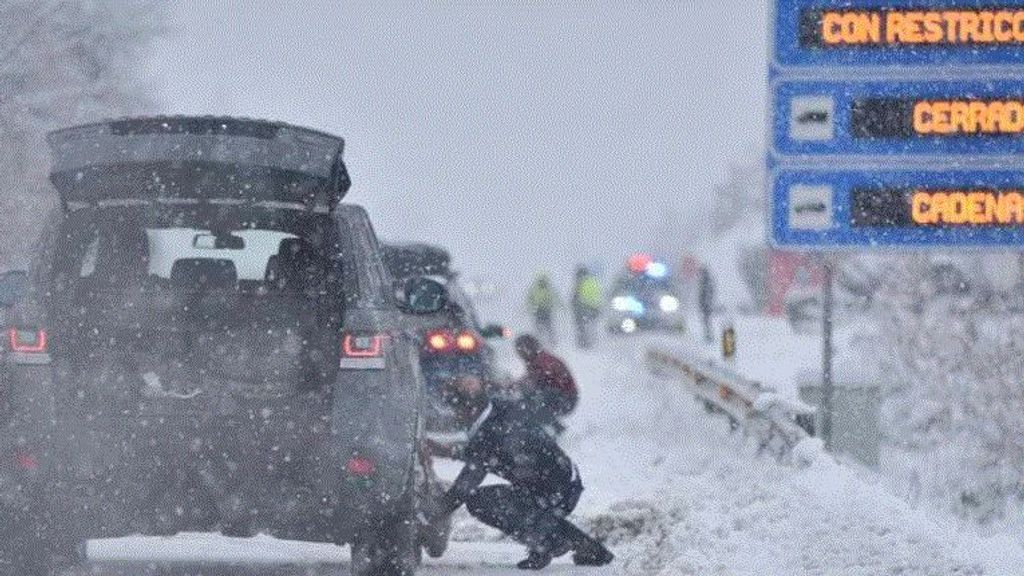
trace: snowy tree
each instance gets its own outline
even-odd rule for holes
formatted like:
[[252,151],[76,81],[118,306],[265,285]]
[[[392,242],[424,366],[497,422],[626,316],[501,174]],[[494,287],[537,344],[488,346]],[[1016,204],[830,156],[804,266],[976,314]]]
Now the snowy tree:
[[982,522],[998,521],[1021,499],[1024,476],[1024,332],[1024,316],[1007,306],[1012,300],[991,297],[984,282],[971,283],[977,276],[961,273],[972,268],[971,257],[919,255],[889,259],[885,279],[876,302],[880,349],[875,354],[895,381],[888,396],[882,419],[889,437],[911,460],[914,478],[922,496]]
[[0,0],[0,173],[0,224],[5,240],[0,246],[0,267],[23,264],[45,216],[56,200],[46,182],[48,155],[44,140],[46,131],[76,123],[145,111],[153,107],[149,89],[143,80],[145,62],[153,40],[163,31],[164,13],[156,2],[125,2],[118,0]]
[[[692,211],[680,210],[676,204],[667,201],[656,211],[657,219],[649,231],[645,247],[661,257],[674,258],[687,253],[692,244],[708,238],[718,238],[727,233],[746,219],[755,216],[763,218],[767,205],[764,200],[764,168],[758,160],[731,165],[725,180],[715,188],[706,207],[702,205],[701,218],[694,219]],[[752,231],[759,239],[762,234],[758,231]]]
[[764,197],[764,187],[765,169],[761,161],[731,165],[725,182],[716,187],[712,202],[711,215],[712,235],[718,235],[728,230],[752,214],[763,214],[767,207]]

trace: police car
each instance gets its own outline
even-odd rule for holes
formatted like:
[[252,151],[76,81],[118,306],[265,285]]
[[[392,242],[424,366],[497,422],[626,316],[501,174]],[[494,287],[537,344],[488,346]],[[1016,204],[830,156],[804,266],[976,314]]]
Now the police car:
[[628,259],[626,268],[614,283],[611,292],[608,328],[611,333],[630,334],[647,330],[683,332],[686,325],[681,303],[680,292],[676,282],[667,265],[646,254],[635,254]]

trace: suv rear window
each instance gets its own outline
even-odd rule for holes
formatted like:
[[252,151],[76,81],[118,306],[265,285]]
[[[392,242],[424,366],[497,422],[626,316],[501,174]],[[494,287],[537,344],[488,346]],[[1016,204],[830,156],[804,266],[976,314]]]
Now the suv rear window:
[[61,285],[84,284],[108,290],[154,285],[177,292],[218,291],[258,292],[264,294],[283,292],[320,296],[338,290],[342,272],[330,217],[270,210],[214,210],[213,217],[200,217],[200,209],[150,208],[84,209],[70,214],[65,224],[66,249],[58,250],[63,259],[57,262],[56,271]]
[[163,381],[187,391],[190,383],[205,379],[208,390],[214,377],[220,382],[245,382],[245,394],[292,391],[296,382],[314,387],[330,379],[336,367],[344,310],[342,257],[337,228],[331,215],[292,210],[203,205],[175,206],[150,204],[145,206],[82,209],[67,214],[55,254],[50,324],[63,348],[57,352],[80,370],[111,362],[134,374],[154,373]]
[[[300,241],[298,236],[283,232],[267,230],[233,230],[224,232],[222,238],[238,238],[236,247],[217,246],[218,238],[211,231],[192,228],[145,228],[147,255],[143,255],[141,241],[138,246],[139,255],[128,255],[122,263],[131,266],[130,261],[134,256],[146,264],[146,275],[169,280],[177,273],[180,277],[183,262],[209,261],[232,272],[238,282],[262,282],[275,275],[281,245],[287,241]],[[102,241],[98,230],[86,249],[79,272],[80,278],[96,278],[103,274],[110,275],[105,279],[110,280],[126,270],[110,265],[98,267],[99,262],[110,263],[118,241]]]

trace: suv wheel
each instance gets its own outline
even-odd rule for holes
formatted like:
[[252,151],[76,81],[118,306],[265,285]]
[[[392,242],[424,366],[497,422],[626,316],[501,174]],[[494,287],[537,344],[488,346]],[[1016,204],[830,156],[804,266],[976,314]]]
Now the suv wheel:
[[387,524],[373,534],[363,538],[352,544],[352,576],[414,576],[419,560],[420,552],[417,537],[417,521],[411,514],[406,517],[400,517]]
[[61,569],[71,567],[79,563],[84,558],[84,547],[64,542],[59,536],[51,538],[43,534],[33,521],[21,521],[14,516],[0,512],[0,576],[51,576],[58,573]]

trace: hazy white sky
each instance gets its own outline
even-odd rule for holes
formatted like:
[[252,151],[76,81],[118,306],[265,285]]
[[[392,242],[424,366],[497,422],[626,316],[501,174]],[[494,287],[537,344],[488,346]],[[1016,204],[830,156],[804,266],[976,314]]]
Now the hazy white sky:
[[748,160],[760,153],[765,112],[767,0],[683,0],[657,3],[541,2],[388,2],[206,1],[175,2],[175,32],[159,49],[154,70],[168,112],[232,114],[279,119],[331,131],[347,138],[347,159],[354,184],[349,200],[366,205],[384,237],[436,239],[452,248],[462,268],[474,274],[524,276],[544,266],[567,277],[574,262],[605,257],[614,267],[629,250],[651,244],[659,210],[668,205],[700,226],[702,201],[722,178],[729,162]]

